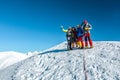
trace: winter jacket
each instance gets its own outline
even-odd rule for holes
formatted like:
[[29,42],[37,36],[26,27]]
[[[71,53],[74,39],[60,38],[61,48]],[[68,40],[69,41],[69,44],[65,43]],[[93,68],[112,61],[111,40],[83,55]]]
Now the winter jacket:
[[66,33],[67,41],[73,42],[72,41],[72,40],[74,36],[73,32],[71,31],[73,30],[68,30],[62,29],[62,31]]
[[79,37],[83,36],[83,30],[80,26],[78,29],[77,27],[77,37]]
[[86,24],[84,24],[82,25],[84,33],[90,33],[90,31],[92,28],[92,26],[88,23]]
[[75,40],[77,37],[77,33],[76,29],[74,30],[72,30],[74,35]]

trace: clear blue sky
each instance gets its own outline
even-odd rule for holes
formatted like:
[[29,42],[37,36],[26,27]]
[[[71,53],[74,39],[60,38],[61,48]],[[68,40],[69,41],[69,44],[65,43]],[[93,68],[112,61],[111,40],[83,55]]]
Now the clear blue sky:
[[0,0],[0,51],[8,51],[12,50],[16,51],[25,52],[39,50],[37,51],[43,50],[49,48],[66,40],[65,35],[60,29],[60,25],[64,25],[66,29],[69,26],[76,26],[77,24],[81,24],[81,22],[85,19],[87,19],[89,23],[90,22],[93,27],[93,30],[91,31],[92,37],[92,39],[96,41],[98,40],[102,40],[119,41],[120,39],[120,33],[119,35],[120,29],[120,1],[118,0]]

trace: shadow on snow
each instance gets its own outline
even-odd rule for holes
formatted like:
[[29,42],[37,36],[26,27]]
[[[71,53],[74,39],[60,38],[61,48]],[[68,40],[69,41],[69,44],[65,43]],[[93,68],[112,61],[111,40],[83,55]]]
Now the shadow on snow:
[[65,49],[55,49],[57,50],[52,50],[41,53],[42,54],[46,54],[56,52],[64,52],[69,50]]
[[57,52],[55,53],[60,52],[70,51],[77,50],[81,50],[92,49],[90,48],[86,48],[82,49],[78,48],[76,48],[72,50],[62,49],[58,49],[47,51],[46,51],[42,53],[39,54],[44,54],[53,53]]

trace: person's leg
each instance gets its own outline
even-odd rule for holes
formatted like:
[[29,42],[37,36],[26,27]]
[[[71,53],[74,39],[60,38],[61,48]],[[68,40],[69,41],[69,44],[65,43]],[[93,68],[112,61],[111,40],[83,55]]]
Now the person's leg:
[[71,45],[72,48],[74,48],[74,42],[72,42]]
[[78,43],[77,38],[75,42],[76,48],[78,48],[78,44],[77,41]]
[[69,47],[69,41],[67,41],[67,50],[71,49]]
[[71,48],[72,44],[72,41],[70,41],[70,50],[72,50],[72,46]]
[[77,42],[80,49],[82,46],[81,41],[81,37],[78,37],[78,42]]
[[74,42],[74,47],[77,48],[77,39],[75,37]]
[[85,39],[85,47],[88,48],[88,43],[87,32],[84,37]]
[[77,40],[76,44],[77,42],[77,48],[81,47],[79,45],[79,38],[78,36]]
[[67,49],[69,50],[73,49],[71,47],[71,43],[72,42],[68,41]]
[[84,48],[83,37],[81,35],[80,40],[81,44],[81,48]]
[[88,39],[91,49],[93,46],[93,45],[90,35],[90,33],[88,33]]
[[73,37],[71,40],[71,47],[74,48],[75,39]]
[[76,38],[76,43],[75,41],[76,45],[76,48],[78,48],[78,38]]

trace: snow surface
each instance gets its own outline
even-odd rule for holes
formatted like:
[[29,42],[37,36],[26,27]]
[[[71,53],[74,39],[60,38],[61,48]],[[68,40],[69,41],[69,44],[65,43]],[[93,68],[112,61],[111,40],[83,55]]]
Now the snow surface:
[[26,56],[28,55],[26,55],[22,53],[12,51],[9,51],[5,52],[0,52],[0,70],[1,70],[9,66],[22,60],[28,57]]
[[40,53],[42,53],[42,51],[36,51],[32,52],[28,52],[27,55],[29,57],[36,55]]
[[90,49],[77,49],[69,51],[66,50],[66,42],[64,42],[43,52],[30,57],[27,59],[23,61],[22,61],[0,71],[0,80],[120,80],[120,42],[110,41],[100,41],[102,42],[97,41],[99,42],[94,42],[94,48]]

